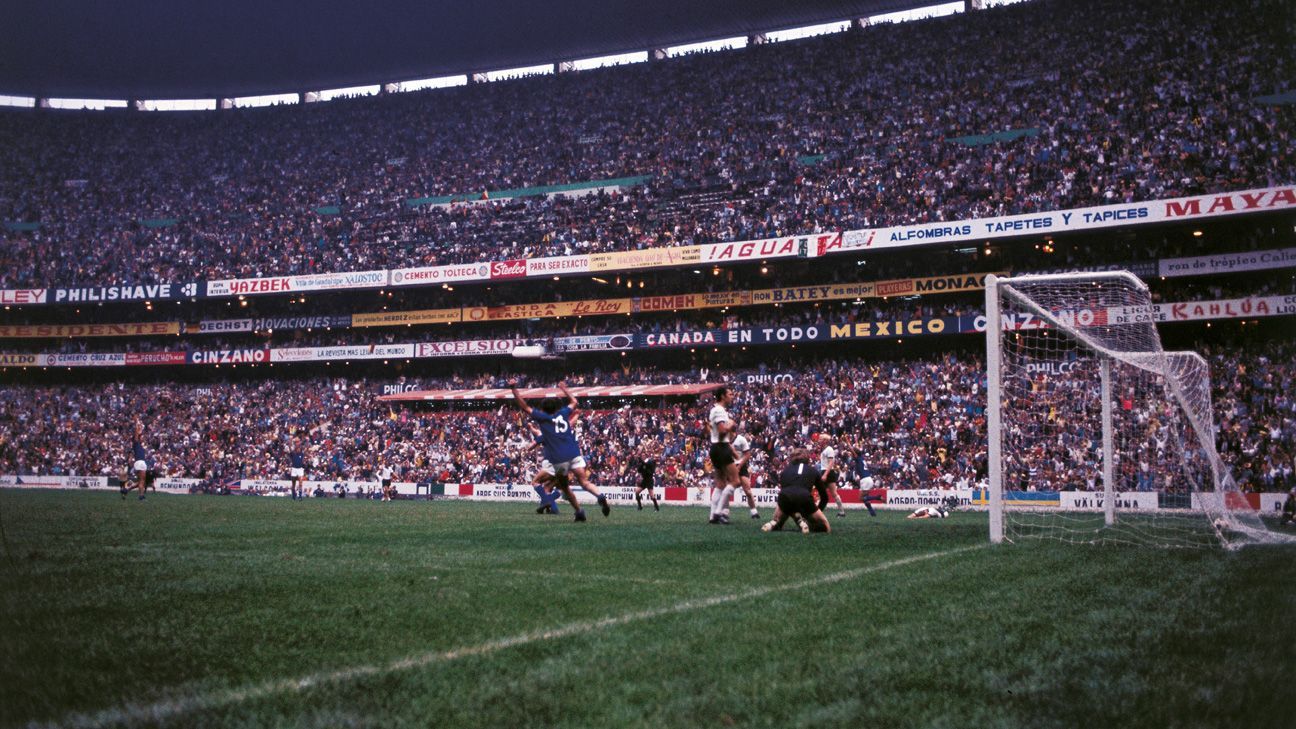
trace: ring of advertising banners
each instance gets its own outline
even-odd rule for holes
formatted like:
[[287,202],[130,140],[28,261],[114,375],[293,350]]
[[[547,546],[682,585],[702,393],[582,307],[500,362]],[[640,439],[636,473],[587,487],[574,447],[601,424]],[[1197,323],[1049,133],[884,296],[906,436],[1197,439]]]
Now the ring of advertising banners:
[[[957,316],[917,317],[793,326],[745,327],[631,334],[627,333],[553,338],[555,349],[564,352],[647,350],[687,347],[769,345],[958,334],[984,334],[986,321],[984,314],[965,314]],[[61,367],[88,367],[193,364],[247,364],[475,356],[508,356],[515,347],[533,344],[533,339],[513,338],[403,343],[399,344],[168,352],[56,354],[36,353],[0,353],[0,367],[56,366]],[[1114,307],[1105,309],[1056,312],[1059,317],[1079,327],[1156,322],[1178,322],[1287,316],[1296,316],[1296,294],[1178,303],[1160,303],[1142,307]],[[1025,313],[1004,319],[1005,330],[1046,328],[1049,324],[1036,315]]]
[[[1225,216],[1282,211],[1296,208],[1296,186],[1291,185],[1188,197],[957,221],[788,236],[780,238],[590,254],[380,270],[214,280],[203,282],[70,288],[34,288],[0,289],[0,305],[26,305],[219,297],[442,284],[610,272],[628,272],[642,269],[801,257],[818,257],[838,253],[1017,237],[1034,234],[1053,234],[1124,226],[1193,221]],[[1223,254],[1189,262],[1187,272],[1171,263],[1167,275],[1193,275],[1210,272],[1255,270],[1249,266],[1268,268],[1290,264],[1294,253],[1288,248],[1279,258],[1247,262],[1245,254]]]

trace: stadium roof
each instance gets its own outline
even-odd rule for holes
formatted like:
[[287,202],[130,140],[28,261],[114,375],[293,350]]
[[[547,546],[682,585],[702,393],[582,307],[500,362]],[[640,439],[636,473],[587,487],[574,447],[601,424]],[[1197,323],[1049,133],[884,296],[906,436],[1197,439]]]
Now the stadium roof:
[[133,99],[194,99],[309,91],[506,69],[740,36],[932,5],[936,0],[578,0],[478,0],[474,2],[412,2],[408,0],[315,0],[311,2],[268,2],[264,0],[120,0],[113,2],[45,0],[0,3],[0,23],[6,39],[0,45],[0,95]]

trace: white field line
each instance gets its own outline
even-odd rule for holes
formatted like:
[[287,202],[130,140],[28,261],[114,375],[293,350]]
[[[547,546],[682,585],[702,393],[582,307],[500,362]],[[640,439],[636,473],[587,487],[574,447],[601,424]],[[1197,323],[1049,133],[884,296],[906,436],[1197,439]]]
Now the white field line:
[[710,597],[688,600],[674,605],[566,625],[545,631],[531,632],[441,652],[428,652],[380,665],[370,665],[311,674],[297,678],[274,680],[242,688],[223,690],[143,704],[128,704],[90,714],[74,713],[55,723],[28,725],[34,727],[94,728],[126,724],[159,723],[199,711],[240,704],[279,695],[298,693],[323,685],[338,684],[457,660],[461,658],[486,655],[523,645],[576,636],[594,629],[608,628],[730,603],[756,599],[777,593],[798,591],[853,579],[868,574],[981,549],[981,544],[956,549],[913,556],[791,583],[762,587]]

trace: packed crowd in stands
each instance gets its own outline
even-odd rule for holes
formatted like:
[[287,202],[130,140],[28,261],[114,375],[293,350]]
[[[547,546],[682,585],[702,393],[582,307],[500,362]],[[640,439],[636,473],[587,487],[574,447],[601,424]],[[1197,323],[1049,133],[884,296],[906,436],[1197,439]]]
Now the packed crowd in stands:
[[[143,424],[148,452],[160,472],[220,484],[243,478],[285,478],[295,438],[305,445],[310,479],[370,481],[379,466],[392,466],[398,480],[416,481],[521,483],[529,480],[539,459],[519,415],[507,401],[434,407],[377,402],[382,381],[317,378],[313,379],[150,385],[0,386],[0,473],[121,476],[129,463],[135,423]],[[982,363],[975,356],[947,354],[912,360],[800,360],[729,371],[671,371],[635,366],[573,373],[568,379],[570,386],[690,382],[728,382],[738,386],[736,413],[741,429],[756,443],[756,486],[768,483],[768,464],[796,447],[836,446],[848,481],[857,486],[867,468],[881,488],[938,488],[974,485],[985,473],[985,381]],[[1296,443],[1296,361],[1291,344],[1269,343],[1251,350],[1204,350],[1211,364],[1219,450],[1244,489],[1282,491],[1296,484],[1292,472]],[[634,450],[658,456],[663,485],[705,484],[707,399],[696,402],[586,400],[578,425],[579,438],[599,482],[623,483],[621,472]],[[498,375],[473,374],[400,382],[416,389],[500,387]],[[1053,488],[1093,489],[1092,478],[1075,475],[1046,482]],[[1092,447],[1077,452],[1092,458]],[[1147,486],[1140,481],[1121,488]]]
[[[922,22],[614,69],[288,108],[169,115],[19,111],[0,113],[0,222],[40,224],[36,230],[0,229],[0,287],[168,282],[265,275],[389,268],[711,242],[1029,212],[1287,184],[1296,180],[1293,108],[1256,99],[1290,90],[1293,71],[1285,0],[1180,1],[1163,3],[1037,2]],[[645,183],[584,198],[530,197],[479,201],[495,191],[644,175]],[[410,199],[457,194],[479,202],[448,206],[406,204]],[[989,141],[984,135],[1021,131],[1016,139]]]

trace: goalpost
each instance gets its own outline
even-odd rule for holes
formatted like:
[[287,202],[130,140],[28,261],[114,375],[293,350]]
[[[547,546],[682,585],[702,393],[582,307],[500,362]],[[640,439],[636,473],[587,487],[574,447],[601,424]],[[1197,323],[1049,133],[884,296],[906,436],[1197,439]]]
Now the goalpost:
[[1240,546],[1253,543],[1293,541],[1292,537],[1270,531],[1231,476],[1216,450],[1208,363],[1197,353],[1163,351],[1146,285],[1128,271],[986,278],[988,478],[991,542],[1045,539],[1090,543],[1128,543],[1162,546]]

